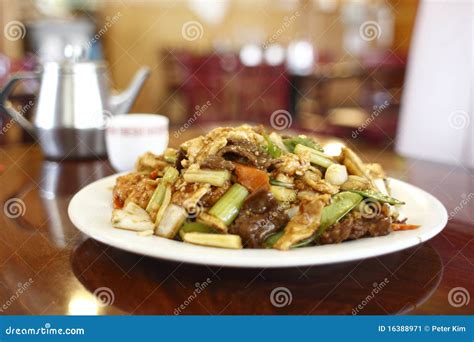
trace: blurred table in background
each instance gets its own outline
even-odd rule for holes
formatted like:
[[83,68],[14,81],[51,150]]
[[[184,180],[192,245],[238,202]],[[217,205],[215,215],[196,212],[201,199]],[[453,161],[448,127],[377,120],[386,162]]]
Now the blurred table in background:
[[[223,268],[189,265],[148,258],[116,249],[95,241],[80,233],[71,223],[67,215],[67,206],[75,192],[92,182],[115,172],[105,160],[52,162],[43,160],[37,145],[10,145],[0,149],[0,202],[3,206],[11,198],[20,198],[25,206],[16,217],[0,215],[0,303],[9,303],[3,314],[174,314],[183,303],[187,302],[182,314],[352,314],[358,305],[365,303],[356,314],[474,314],[473,300],[465,305],[452,304],[452,290],[461,288],[474,295],[474,235],[472,195],[474,191],[472,170],[418,160],[404,159],[387,150],[382,150],[349,141],[365,160],[380,162],[390,176],[402,179],[422,188],[439,198],[450,214],[448,225],[438,236],[418,246],[392,254],[355,262],[324,266],[283,269],[247,269]],[[193,126],[176,139],[172,133],[177,127],[171,127],[171,145],[176,146],[181,142],[209,131],[213,127],[204,124]],[[292,293],[292,302],[283,308],[271,305],[270,294],[277,287],[287,287]],[[106,287],[111,294],[110,305],[103,305],[93,293]],[[373,283],[379,283],[388,278],[388,284],[370,301],[365,300],[373,289]],[[203,283],[208,277],[212,282],[208,288],[191,301],[197,283]],[[28,282],[29,287],[13,300],[19,287]]]
[[[179,124],[189,121],[208,122],[242,120],[258,123],[270,124],[271,115],[276,111],[286,111],[291,116],[295,127],[321,134],[336,135],[342,137],[350,137],[356,129],[364,124],[364,130],[356,135],[362,139],[373,143],[386,144],[395,138],[406,63],[405,57],[390,53],[372,53],[351,62],[334,62],[327,58],[316,65],[313,71],[306,75],[291,74],[284,64],[273,66],[265,64],[254,66],[244,66],[236,53],[215,53],[207,55],[197,55],[185,52],[165,53],[167,86],[169,97],[166,101],[177,105],[168,107],[168,114],[172,122]],[[205,103],[211,103],[205,111],[199,111]]]

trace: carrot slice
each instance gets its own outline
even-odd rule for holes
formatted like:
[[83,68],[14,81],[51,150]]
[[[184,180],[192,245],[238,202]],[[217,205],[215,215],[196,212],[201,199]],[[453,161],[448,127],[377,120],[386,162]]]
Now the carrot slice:
[[238,182],[246,188],[251,192],[255,191],[262,187],[269,188],[269,177],[267,173],[254,167],[244,165],[235,163],[235,170]]
[[420,227],[420,225],[416,225],[397,223],[392,223],[392,227],[393,231],[398,231],[411,230],[416,229]]

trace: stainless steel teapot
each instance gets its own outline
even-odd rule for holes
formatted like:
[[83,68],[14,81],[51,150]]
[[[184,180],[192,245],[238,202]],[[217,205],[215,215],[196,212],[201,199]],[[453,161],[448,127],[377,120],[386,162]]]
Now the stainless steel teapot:
[[[140,90],[149,74],[149,69],[144,67],[139,70],[127,89],[116,95],[110,95],[108,81],[106,64],[103,62],[66,60],[61,62],[50,62],[43,64],[41,72],[29,73],[19,73],[12,76],[0,92],[0,108],[30,133],[34,135],[40,144],[46,158],[53,159],[91,158],[106,155],[104,132],[107,121],[112,115],[127,113],[133,104]],[[22,114],[8,105],[8,96],[18,81],[33,78],[41,78],[41,84],[36,102],[36,107],[31,122],[26,119]]]

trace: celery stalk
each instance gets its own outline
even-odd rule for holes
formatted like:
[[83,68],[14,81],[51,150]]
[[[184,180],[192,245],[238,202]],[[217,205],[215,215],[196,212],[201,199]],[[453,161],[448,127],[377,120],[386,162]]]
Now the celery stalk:
[[147,205],[146,210],[150,215],[158,210],[163,200],[165,193],[167,185],[173,184],[179,176],[179,172],[173,167],[168,167],[165,172],[159,184],[152,195]]
[[328,158],[322,153],[315,150],[306,146],[299,144],[295,147],[294,153],[298,155],[309,154],[310,160],[311,163],[322,167],[327,168],[331,165],[335,163],[334,162]]
[[241,185],[236,183],[219,199],[209,211],[209,213],[215,217],[219,218],[226,226],[230,225],[237,216],[245,200],[249,193],[247,189]]
[[231,175],[229,171],[225,170],[212,170],[198,169],[194,170],[194,169],[190,170],[188,169],[183,175],[183,177],[186,182],[190,182],[207,183],[218,187],[223,186],[226,181],[230,180]]

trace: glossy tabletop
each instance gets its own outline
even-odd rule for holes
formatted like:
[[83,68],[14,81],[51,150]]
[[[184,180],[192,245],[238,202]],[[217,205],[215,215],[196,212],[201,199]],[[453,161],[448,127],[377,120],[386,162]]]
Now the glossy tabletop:
[[[474,187],[472,170],[418,160],[400,158],[388,149],[371,148],[348,141],[366,160],[379,161],[391,176],[405,180],[435,195],[446,207],[451,215],[448,224],[441,234],[421,245],[389,255],[352,262],[326,266],[278,269],[247,269],[221,268],[181,264],[144,257],[110,247],[89,238],[78,231],[67,217],[67,206],[74,193],[87,184],[115,172],[105,160],[52,162],[44,160],[37,145],[26,145],[0,148],[0,199],[3,210],[0,217],[0,314],[260,314],[474,314],[474,261]],[[207,126],[188,130],[178,138],[171,137],[170,145],[176,146],[179,142],[207,131]]]

